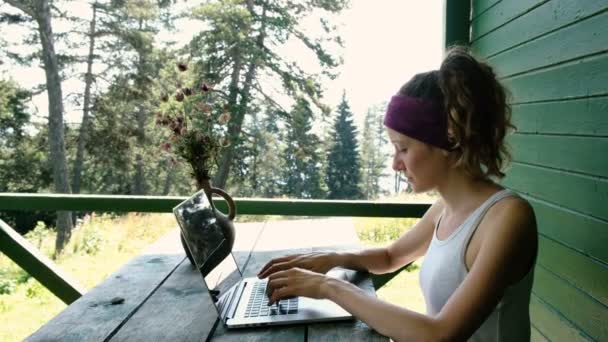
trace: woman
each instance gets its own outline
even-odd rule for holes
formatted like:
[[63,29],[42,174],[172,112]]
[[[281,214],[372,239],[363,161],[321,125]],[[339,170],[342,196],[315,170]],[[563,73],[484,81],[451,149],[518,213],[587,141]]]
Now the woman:
[[[469,340],[474,341],[521,341],[530,339],[529,304],[537,246],[536,224],[533,210],[526,201],[492,181],[505,175],[501,170],[508,155],[504,142],[505,133],[510,127],[510,109],[506,100],[506,91],[497,80],[491,67],[477,60],[464,48],[456,47],[447,54],[439,70],[418,74],[402,87],[389,103],[384,121],[390,140],[395,147],[393,169],[402,172],[415,193],[436,190],[440,196],[414,227],[387,247],[369,249],[354,253],[321,253],[289,256],[272,260],[259,273],[260,278],[268,278],[272,302],[291,296],[302,296],[331,299],[380,333],[399,341]],[[427,307],[427,316],[368,296],[354,285],[324,275],[335,266],[364,270],[378,274],[394,271],[422,256],[426,256],[420,271],[420,283]]]

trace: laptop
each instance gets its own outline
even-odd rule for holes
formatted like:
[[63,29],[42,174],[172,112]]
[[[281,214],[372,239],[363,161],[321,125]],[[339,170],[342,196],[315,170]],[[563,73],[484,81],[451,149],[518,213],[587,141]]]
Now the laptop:
[[[266,292],[267,279],[262,280],[255,277],[243,278],[231,250],[218,264],[217,253],[225,249],[226,240],[219,225],[217,224],[215,213],[202,189],[192,196],[176,206],[173,210],[187,246],[203,279],[205,286],[223,324],[228,328],[235,328],[345,320],[352,320],[353,316],[338,305],[328,300],[322,300],[300,297],[285,299],[269,307]],[[333,269],[327,275],[349,281],[354,280],[352,276],[356,271],[342,269]]]

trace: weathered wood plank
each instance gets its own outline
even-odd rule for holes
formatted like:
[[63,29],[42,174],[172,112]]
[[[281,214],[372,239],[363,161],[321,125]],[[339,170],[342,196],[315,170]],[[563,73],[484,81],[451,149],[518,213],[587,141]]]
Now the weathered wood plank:
[[549,342],[549,341],[545,336],[540,333],[538,329],[533,325],[531,327],[531,337],[530,341],[535,342]]
[[602,96],[608,94],[606,83],[608,79],[608,53],[581,59],[531,73],[508,78],[503,80],[503,84],[512,91],[513,99],[513,103],[517,104],[521,103],[536,102],[593,96]]
[[560,314],[551,308],[535,295],[531,295],[530,310],[530,315],[533,325],[536,329],[550,340],[557,341],[587,341],[591,340],[591,338],[583,334],[579,328],[575,327]]
[[499,2],[501,1],[499,0],[473,0],[472,5],[472,14],[471,19],[474,19],[480,15],[484,13],[490,8]]
[[533,293],[530,302],[530,319],[533,323],[534,327],[551,341],[589,341],[593,340],[589,336],[584,334],[580,329],[574,326],[559,313],[549,306],[535,295]]
[[[120,329],[110,341],[149,341],[153,340],[174,341],[200,341],[209,335],[215,326],[218,316],[209,297],[207,290],[200,274],[186,259],[179,267]],[[235,242],[233,247],[239,268],[243,267],[253,246],[264,226],[263,222],[257,223],[235,223],[236,235]],[[172,243],[179,247],[179,240],[175,239]]]
[[54,263],[41,253],[29,242],[2,220],[0,220],[0,251],[6,255],[29,274],[31,275],[65,303],[69,304],[81,297],[84,290],[70,277],[58,268]]
[[[420,218],[430,206],[429,202],[404,203],[371,201],[332,200],[262,199],[234,198],[235,202],[238,208],[238,214],[261,215],[312,216],[343,216],[350,217],[354,216],[371,217],[407,217]],[[175,205],[186,199],[186,197],[156,196],[91,195],[18,193],[0,193],[0,210],[44,210],[48,211],[59,210],[118,212],[151,212],[170,213]],[[214,203],[219,210],[226,211],[227,207],[225,201],[221,199],[214,199]]]
[[537,222],[539,232],[543,235],[551,238],[582,253],[590,256],[608,265],[608,250],[606,247],[606,241],[608,241],[608,223],[594,218],[561,208],[535,198],[527,197],[527,199],[533,206]]
[[176,270],[154,293],[143,305],[109,341],[200,341],[211,332],[217,319],[217,313],[212,308],[212,303],[209,297],[199,272],[190,265],[189,261],[185,259]]
[[608,44],[608,12],[591,18],[521,45],[488,59],[489,63],[494,66],[498,76],[502,78],[540,68],[579,58],[607,50]]
[[606,137],[608,134],[608,101],[607,97],[590,98],[542,103],[521,104],[513,106],[513,120],[518,132],[529,133],[601,136]]
[[[477,21],[473,21],[472,26],[473,37],[474,41],[472,45],[474,51],[481,56],[488,57],[510,48],[516,45],[542,36],[550,32],[557,30],[574,22],[597,14],[607,7],[605,2],[593,0],[580,0],[576,1],[566,0],[554,0],[545,3],[540,7],[515,19],[507,25],[504,25],[485,35],[480,38],[480,35],[484,33],[483,28],[479,26]],[[515,1],[504,1],[500,3],[507,5],[519,3]]]
[[598,218],[605,221],[608,220],[608,212],[605,204],[608,203],[608,180],[593,177],[574,174],[557,170],[553,170],[524,164],[513,163],[511,169],[507,171],[507,175],[502,183],[507,186],[521,193],[530,195],[537,198]]
[[585,292],[591,297],[608,307],[608,268],[594,260],[562,245],[540,235],[539,242],[539,248],[538,263],[572,284],[572,285]]
[[508,141],[513,149],[514,161],[521,162],[582,173],[589,175],[608,177],[608,158],[601,157],[608,152],[608,138],[602,137],[583,137],[525,134],[514,134],[509,137]]
[[583,292],[575,288],[541,266],[537,265],[535,269],[535,275],[533,289],[533,293],[545,302],[549,303],[563,316],[592,338],[601,341],[608,340],[608,312],[608,308],[590,297]]
[[[138,307],[176,268],[185,258],[182,248],[171,242],[178,238],[176,230],[168,233],[139,256],[135,258],[72,304],[33,334],[26,341],[102,341],[111,335]],[[110,301],[116,297],[124,299],[123,303],[111,306]]]
[[489,32],[511,20],[537,7],[547,0],[521,0],[517,1],[501,1],[487,10],[481,15],[475,17],[471,24],[472,33],[472,37],[476,38],[485,35]]

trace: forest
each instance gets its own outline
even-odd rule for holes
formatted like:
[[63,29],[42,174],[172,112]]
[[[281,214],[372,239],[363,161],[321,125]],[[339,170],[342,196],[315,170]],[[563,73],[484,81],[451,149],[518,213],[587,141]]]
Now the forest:
[[[235,197],[327,199],[376,199],[387,191],[378,182],[387,176],[387,142],[382,123],[384,103],[370,104],[361,127],[356,126],[346,92],[335,109],[325,103],[323,83],[336,77],[341,62],[340,49],[345,44],[331,21],[350,5],[344,0],[271,1],[267,0],[225,0],[190,2],[155,0],[70,1],[66,0],[3,0],[0,6],[0,192],[151,195],[188,195],[197,189],[190,166],[172,150],[171,130],[176,128],[163,119],[162,109],[180,102],[184,95],[211,90],[222,97],[220,102],[202,102],[201,114],[206,111],[223,119],[224,136],[211,173],[213,185],[225,189]],[[39,220],[57,228],[57,251],[68,242],[78,212],[39,212],[35,213],[1,212],[0,218],[23,234],[34,228]],[[8,72],[16,66],[41,69],[44,76],[37,85],[24,86],[20,76]],[[32,99],[45,95],[49,106],[35,106]],[[290,54],[291,46],[297,46],[307,54]]]

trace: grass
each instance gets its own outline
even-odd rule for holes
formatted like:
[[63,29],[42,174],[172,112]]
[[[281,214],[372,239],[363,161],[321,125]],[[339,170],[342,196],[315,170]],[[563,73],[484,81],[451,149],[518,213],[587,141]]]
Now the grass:
[[[55,261],[59,268],[85,289],[90,289],[102,281],[166,232],[175,227],[174,217],[170,214],[157,214],[149,215],[129,214],[124,216],[101,215],[89,218],[74,231],[71,239],[61,256]],[[39,328],[66,307],[64,303],[4,255],[0,253],[0,327],[0,341],[21,341]],[[39,224],[36,229],[26,235],[26,238],[46,255],[50,257],[54,249],[55,232]]]
[[[425,313],[426,309],[423,296],[418,282],[419,270],[422,260],[418,260],[409,267],[383,286],[383,287],[376,292],[379,298],[396,305],[421,313]],[[397,239],[414,225],[419,219],[405,218],[355,218],[354,221],[356,231],[360,241],[366,246],[371,247],[377,247],[386,245]]]

